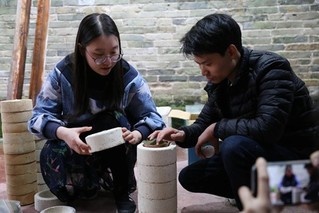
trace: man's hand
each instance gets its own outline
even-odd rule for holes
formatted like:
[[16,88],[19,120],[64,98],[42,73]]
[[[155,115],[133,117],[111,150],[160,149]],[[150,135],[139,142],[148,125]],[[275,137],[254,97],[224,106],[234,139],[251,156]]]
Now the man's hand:
[[218,138],[215,137],[214,134],[215,123],[213,123],[205,129],[205,130],[198,138],[197,145],[196,143],[195,150],[196,154],[201,158],[205,158],[204,152],[203,154],[202,151],[202,147],[208,142],[210,142],[213,146],[216,154],[217,153],[219,152],[219,142]]
[[156,139],[157,142],[164,141],[162,140],[169,141],[173,141],[184,142],[185,138],[185,132],[180,130],[169,127],[168,127],[161,130],[157,130],[153,132],[153,133],[148,136],[148,139],[151,140]]
[[91,155],[90,150],[90,146],[83,142],[79,137],[81,133],[89,131],[93,128],[87,126],[85,127],[69,128],[61,126],[57,128],[57,137],[67,143],[70,148],[79,154],[84,155]]

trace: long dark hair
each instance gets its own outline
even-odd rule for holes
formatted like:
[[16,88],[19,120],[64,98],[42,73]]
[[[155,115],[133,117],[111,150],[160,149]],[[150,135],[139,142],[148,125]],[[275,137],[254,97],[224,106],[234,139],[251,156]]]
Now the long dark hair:
[[[88,84],[87,80],[88,78],[88,73],[91,69],[87,62],[85,55],[85,49],[88,44],[94,39],[102,35],[113,35],[117,37],[119,42],[120,53],[122,53],[119,31],[115,23],[111,17],[106,14],[100,13],[92,13],[94,14],[87,15],[81,22],[79,26],[75,43],[73,67],[73,71],[72,75],[75,98],[74,100],[75,106],[75,115],[79,115],[86,112],[89,107]],[[123,73],[122,59],[117,62],[108,76],[109,81],[105,86],[105,94],[108,94],[108,106],[112,109],[119,109],[120,105],[122,99],[124,94]]]

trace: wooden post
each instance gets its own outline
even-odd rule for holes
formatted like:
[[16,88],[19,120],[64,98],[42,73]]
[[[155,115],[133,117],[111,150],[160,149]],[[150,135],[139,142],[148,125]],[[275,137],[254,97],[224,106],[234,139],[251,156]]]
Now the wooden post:
[[33,104],[35,104],[35,100],[37,95],[40,90],[42,85],[42,81],[43,73],[45,68],[46,48],[47,39],[48,25],[50,5],[50,0],[38,0],[37,10],[38,8],[35,36],[35,40],[33,52],[33,59],[32,63],[31,76],[29,94],[29,98],[33,100]]
[[22,95],[24,78],[25,65],[27,48],[27,44],[29,24],[31,4],[32,0],[18,0],[17,3],[16,22],[14,40],[14,45],[12,55],[10,75],[8,80],[7,99],[21,99]]

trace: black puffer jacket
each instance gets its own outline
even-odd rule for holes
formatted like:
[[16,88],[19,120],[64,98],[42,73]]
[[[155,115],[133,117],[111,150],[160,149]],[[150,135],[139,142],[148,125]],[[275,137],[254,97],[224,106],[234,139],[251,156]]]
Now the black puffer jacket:
[[198,136],[211,124],[217,122],[214,135],[222,140],[233,135],[243,135],[253,139],[265,145],[275,143],[279,143],[294,151],[299,152],[306,157],[317,148],[315,144],[318,130],[315,123],[318,118],[314,113],[313,104],[307,88],[302,80],[298,78],[292,70],[288,61],[284,58],[274,53],[262,51],[251,50],[244,48],[242,53],[242,57],[238,67],[235,81],[231,84],[226,80],[217,85],[209,84],[204,88],[208,94],[208,100],[195,123],[190,126],[180,128],[185,131],[187,140],[183,143],[176,143],[183,147],[191,147],[196,144]]

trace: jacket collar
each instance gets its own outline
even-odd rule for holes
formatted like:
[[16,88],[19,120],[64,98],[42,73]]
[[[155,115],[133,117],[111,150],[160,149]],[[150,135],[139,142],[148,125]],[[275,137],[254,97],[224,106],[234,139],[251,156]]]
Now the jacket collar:
[[236,85],[240,79],[244,76],[246,76],[249,71],[249,56],[251,52],[252,51],[247,48],[243,47],[242,51],[241,52],[241,57],[236,67],[234,72],[236,73],[235,75],[234,82],[233,80],[232,85]]

